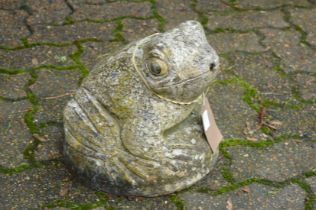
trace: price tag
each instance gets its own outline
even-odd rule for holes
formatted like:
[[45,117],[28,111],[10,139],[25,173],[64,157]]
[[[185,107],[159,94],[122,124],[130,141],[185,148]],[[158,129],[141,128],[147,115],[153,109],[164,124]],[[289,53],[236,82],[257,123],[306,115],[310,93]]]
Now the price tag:
[[217,153],[219,145],[223,138],[222,134],[221,133],[216,124],[215,119],[208,100],[206,96],[203,96],[202,112],[201,112],[203,124],[204,131],[208,142],[213,152],[213,153]]

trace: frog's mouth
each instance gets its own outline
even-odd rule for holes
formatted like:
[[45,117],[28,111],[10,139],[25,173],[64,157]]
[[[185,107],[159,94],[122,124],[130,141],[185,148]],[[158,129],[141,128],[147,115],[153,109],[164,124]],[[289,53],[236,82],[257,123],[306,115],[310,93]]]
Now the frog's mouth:
[[[168,85],[162,85],[161,88],[165,88],[181,85],[187,83],[191,83],[196,81],[199,80],[200,80],[208,76],[209,74],[209,72],[205,72],[201,74],[191,78],[189,78],[185,80],[183,80],[180,82]],[[212,77],[207,77],[210,78],[212,79]]]

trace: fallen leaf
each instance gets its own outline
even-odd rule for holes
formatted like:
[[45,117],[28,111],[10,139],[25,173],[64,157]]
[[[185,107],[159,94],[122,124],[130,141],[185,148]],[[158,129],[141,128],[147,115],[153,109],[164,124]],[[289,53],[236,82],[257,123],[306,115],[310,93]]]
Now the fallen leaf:
[[263,125],[271,129],[276,130],[279,128],[282,123],[282,122],[275,120],[274,120],[267,122],[268,123],[264,122]]
[[270,127],[271,125],[275,127],[278,127],[282,125],[282,122],[277,120],[273,120],[269,122]]
[[241,188],[241,191],[247,193],[249,193],[251,191],[249,187],[250,186],[245,186]]
[[253,141],[257,141],[258,139],[254,137],[247,137],[246,136],[247,140]]
[[32,59],[32,64],[34,65],[38,65],[39,63],[37,59],[35,58]]
[[261,107],[258,113],[258,121],[259,125],[262,125],[264,122],[267,116],[267,111],[265,107]]
[[226,209],[228,210],[232,210],[233,209],[233,205],[230,197],[227,201]]
[[33,136],[35,139],[40,141],[41,142],[46,142],[48,140],[48,136],[41,136],[37,134],[33,134]]
[[69,181],[66,182],[65,181],[61,188],[59,194],[61,196],[65,196],[69,191],[71,186],[71,182]]
[[251,128],[251,126],[249,122],[246,122],[246,125],[243,131],[243,132],[248,140],[253,141],[257,141],[257,138],[253,137],[253,135],[259,128],[260,130],[260,126],[259,126],[256,128]]

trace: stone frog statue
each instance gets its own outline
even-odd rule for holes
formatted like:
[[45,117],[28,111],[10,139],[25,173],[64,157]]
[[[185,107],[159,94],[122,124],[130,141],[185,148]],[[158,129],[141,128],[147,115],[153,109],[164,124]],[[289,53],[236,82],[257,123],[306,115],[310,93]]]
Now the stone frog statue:
[[200,113],[202,98],[208,87],[218,72],[219,58],[213,48],[208,44],[201,24],[195,21],[187,21],[175,28],[164,33],[157,33],[135,42],[131,43],[114,54],[101,57],[100,61],[94,68],[65,108],[64,113],[65,142],[64,149],[66,163],[95,189],[121,195],[147,196],[151,197],[170,193],[180,190],[193,184],[205,176],[212,169],[218,153],[213,153],[208,144],[202,128]]

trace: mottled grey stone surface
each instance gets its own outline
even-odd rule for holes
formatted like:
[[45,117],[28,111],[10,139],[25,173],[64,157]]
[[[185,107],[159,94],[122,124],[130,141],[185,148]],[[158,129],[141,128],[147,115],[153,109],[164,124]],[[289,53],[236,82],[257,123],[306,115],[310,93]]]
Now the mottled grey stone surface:
[[24,101],[10,102],[1,100],[0,103],[1,114],[0,117],[0,126],[1,131],[0,136],[0,144],[1,148],[0,159],[0,165],[7,167],[15,167],[27,161],[24,158],[23,152],[26,146],[31,143],[32,137],[30,132],[24,120],[24,115],[27,111],[31,109],[31,105],[29,101],[23,100]]
[[201,24],[195,21],[187,21],[175,28],[164,33],[152,35],[131,44],[114,54],[110,54],[102,57],[75,95],[68,103],[64,112],[65,140],[65,155],[70,165],[95,189],[121,195],[154,196],[168,194],[190,186],[203,177],[211,170],[218,154],[212,152],[202,131],[202,123],[200,119],[200,114],[204,93],[219,71],[219,57],[207,41]]
[[232,209],[245,209],[249,210],[256,209],[261,210],[272,209],[276,210],[283,209],[292,209],[290,210],[303,209],[304,207],[304,202],[305,192],[299,186],[295,185],[290,185],[282,189],[275,188],[258,184],[251,184],[251,185],[244,187],[238,189],[228,193],[221,195],[217,196],[213,196],[202,193],[189,193],[187,192],[180,195],[180,198],[184,200],[185,205],[185,209],[200,210],[225,209],[229,209],[231,205]]
[[248,178],[255,177],[267,179],[275,181],[283,181],[291,177],[300,175],[309,170],[316,170],[316,154],[315,143],[312,143],[293,139],[281,143],[277,143],[270,147],[260,148],[244,147],[238,146],[229,148],[229,151],[233,159],[231,167],[232,171],[234,171],[234,177],[238,180],[244,180]]

